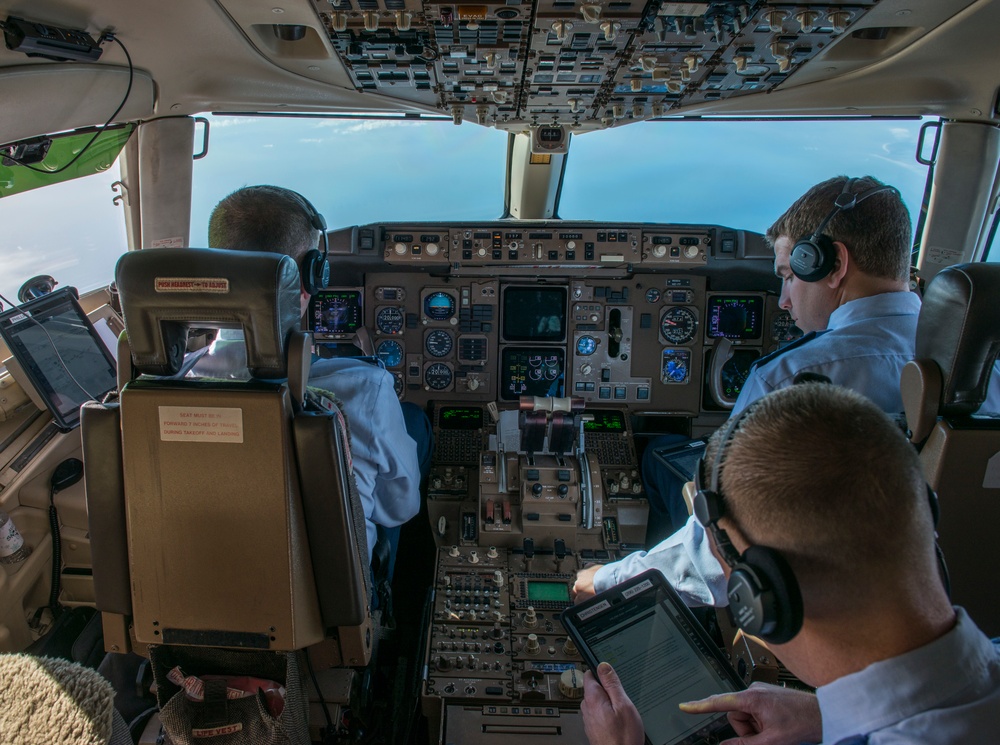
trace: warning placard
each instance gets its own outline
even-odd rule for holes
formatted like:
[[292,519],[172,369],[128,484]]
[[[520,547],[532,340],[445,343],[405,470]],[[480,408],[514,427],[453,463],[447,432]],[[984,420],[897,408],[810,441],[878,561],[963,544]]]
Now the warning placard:
[[160,436],[162,441],[221,442],[242,443],[244,437],[242,415],[242,409],[221,407],[191,407],[161,406],[157,408],[159,414]]

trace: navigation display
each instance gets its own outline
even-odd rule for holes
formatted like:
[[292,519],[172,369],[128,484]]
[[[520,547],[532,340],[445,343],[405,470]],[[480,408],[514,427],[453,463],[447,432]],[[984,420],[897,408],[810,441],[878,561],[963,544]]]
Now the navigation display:
[[65,288],[4,312],[0,317],[0,332],[15,358],[61,429],[69,430],[79,425],[79,408],[87,400],[98,400],[117,385],[115,361],[80,306],[73,288]]
[[556,347],[535,348],[517,347],[507,347],[501,352],[500,389],[501,398],[505,400],[515,400],[524,395],[547,397],[563,395],[564,350]]
[[333,288],[319,291],[310,301],[311,330],[315,336],[322,338],[343,338],[354,334],[361,325],[363,317],[363,292],[358,289],[342,289]]
[[505,341],[548,341],[557,342],[565,340],[566,328],[567,289],[563,287],[508,287],[504,289],[502,334]]
[[763,302],[760,296],[730,296],[718,295],[708,298],[708,323],[707,336],[711,338],[723,337],[734,340],[753,340],[761,338]]

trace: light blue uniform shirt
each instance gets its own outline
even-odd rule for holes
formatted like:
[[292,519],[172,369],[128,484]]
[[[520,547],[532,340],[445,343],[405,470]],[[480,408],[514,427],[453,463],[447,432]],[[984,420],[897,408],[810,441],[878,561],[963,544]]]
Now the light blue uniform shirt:
[[921,304],[918,295],[910,292],[890,292],[849,301],[831,313],[826,332],[799,347],[779,352],[770,360],[754,368],[743,387],[731,414],[736,415],[751,403],[770,392],[791,385],[796,374],[808,372],[826,375],[835,384],[844,386],[863,394],[888,413],[895,414],[903,411],[899,382],[903,366],[914,357],[917,320]]
[[[353,358],[332,358],[315,361],[311,366],[308,385],[332,392],[342,402],[342,412],[348,421],[353,470],[366,521],[369,559],[377,538],[376,526],[393,527],[402,524],[418,513],[420,501],[419,490],[420,476],[415,442],[407,433],[400,404],[396,395],[392,375],[377,366]],[[242,342],[242,332],[229,331],[227,339],[215,343],[209,353],[200,359],[190,373],[196,376],[247,378],[245,348]]]
[[868,735],[868,745],[896,745],[904,743],[933,743],[937,745],[983,745],[1000,741],[1000,645],[988,639],[961,608],[957,608],[957,625],[944,636],[911,652],[872,664],[860,671],[843,677],[816,690],[822,718],[823,743],[833,745],[857,735]]
[[[917,294],[903,291],[880,294],[847,302],[831,313],[827,331],[800,345],[781,350],[754,368],[741,391],[731,416],[766,394],[792,384],[794,377],[802,371],[826,375],[835,384],[848,387],[868,397],[887,413],[898,415],[903,409],[899,383],[902,367],[914,357],[916,327],[921,303]],[[652,567],[660,570],[689,606],[727,605],[726,582],[721,567],[710,551],[705,531],[692,515],[681,529],[648,552],[637,552],[596,571],[594,588],[598,593]]]

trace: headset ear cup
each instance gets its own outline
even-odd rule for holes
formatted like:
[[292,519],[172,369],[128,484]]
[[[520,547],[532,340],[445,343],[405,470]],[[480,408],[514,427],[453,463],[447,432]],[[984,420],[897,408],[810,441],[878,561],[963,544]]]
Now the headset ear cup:
[[830,238],[823,234],[805,237],[799,240],[794,246],[790,255],[789,265],[796,277],[805,282],[818,282],[830,274],[834,267],[836,259],[836,251]]
[[329,275],[329,263],[318,249],[310,249],[304,256],[301,263],[301,279],[304,290],[310,295],[316,295],[319,290],[323,289],[328,285]]
[[741,561],[731,573],[727,590],[733,615],[740,627],[745,631],[770,643],[784,643],[789,641],[800,631],[803,620],[803,607],[801,593],[793,572],[783,557],[775,550],[762,546],[751,546],[744,554]]

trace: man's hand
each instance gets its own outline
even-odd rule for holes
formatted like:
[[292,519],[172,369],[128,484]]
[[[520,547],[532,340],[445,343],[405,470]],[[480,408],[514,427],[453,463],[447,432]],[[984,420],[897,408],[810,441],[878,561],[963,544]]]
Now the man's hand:
[[820,742],[822,738],[822,729],[819,705],[814,694],[761,683],[755,683],[743,692],[716,695],[697,701],[680,704],[680,709],[684,712],[694,714],[713,712],[727,712],[729,721],[739,737],[725,741],[724,745],[795,745],[806,742]]
[[594,578],[601,565],[593,565],[578,572],[572,589],[574,602],[579,603],[584,601],[592,597],[596,594],[594,587]]
[[591,671],[587,671],[584,678],[584,699],[581,705],[581,710],[586,734],[591,745],[642,745],[644,741],[644,728],[637,709],[627,696],[617,675],[609,663],[603,662],[598,667],[599,682]]

